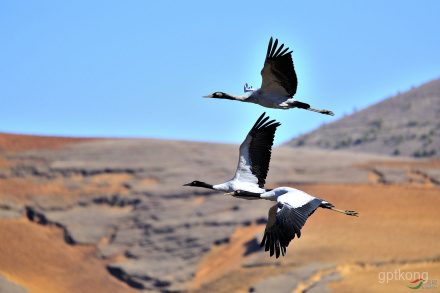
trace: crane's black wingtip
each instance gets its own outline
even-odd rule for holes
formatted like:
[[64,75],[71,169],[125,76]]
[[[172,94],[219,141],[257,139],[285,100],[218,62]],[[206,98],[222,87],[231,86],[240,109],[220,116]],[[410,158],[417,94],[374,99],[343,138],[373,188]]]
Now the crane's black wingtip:
[[265,117],[266,113],[265,111],[257,120],[251,130],[251,131],[259,128],[270,118],[269,116]]
[[294,51],[292,50],[288,52],[286,52],[290,49],[288,47],[281,51],[284,46],[284,44],[281,44],[277,51],[278,39],[275,39],[275,42],[273,42],[273,38],[271,37],[268,47],[267,53],[266,55],[266,59],[276,59],[280,57],[283,57],[292,53]]
[[267,59],[269,55],[271,50],[273,40],[272,36],[269,42],[267,52],[266,57]]

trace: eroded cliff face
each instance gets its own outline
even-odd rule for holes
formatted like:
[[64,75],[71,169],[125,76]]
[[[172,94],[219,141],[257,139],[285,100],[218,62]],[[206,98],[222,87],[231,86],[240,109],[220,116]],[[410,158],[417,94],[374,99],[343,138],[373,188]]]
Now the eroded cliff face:
[[[11,228],[8,235],[15,239],[12,246],[5,246],[14,260],[34,254],[42,257],[45,248],[55,253],[55,259],[62,260],[63,251],[74,255],[70,260],[72,268],[86,273],[69,276],[69,262],[64,262],[54,270],[44,270],[45,264],[41,264],[34,274],[38,277],[59,278],[58,286],[66,286],[65,293],[82,283],[99,289],[106,282],[113,285],[109,292],[137,292],[141,291],[176,292],[191,290],[222,291],[216,285],[220,284],[224,288],[264,289],[264,272],[282,276],[297,275],[291,271],[310,272],[309,279],[318,271],[328,269],[328,276],[322,284],[339,279],[344,274],[335,269],[340,261],[363,261],[367,263],[374,257],[371,253],[358,254],[352,251],[368,249],[361,245],[364,233],[374,233],[366,228],[372,220],[379,228],[382,221],[394,222],[405,218],[405,213],[414,208],[420,216],[416,223],[431,220],[432,225],[438,225],[438,216],[423,213],[422,206],[414,207],[406,205],[394,208],[394,202],[418,201],[425,195],[424,202],[434,200],[439,184],[438,162],[326,151],[283,148],[274,148],[268,179],[268,188],[284,185],[294,186],[344,208],[354,209],[360,213],[360,218],[347,223],[340,217],[322,212],[314,214],[305,227],[304,236],[289,247],[287,257],[276,260],[269,258],[258,245],[271,202],[239,200],[208,189],[182,187],[194,179],[218,184],[234,176],[239,146],[176,141],[129,139],[102,139],[67,143],[55,149],[21,149],[16,152],[3,150],[0,154],[0,222]],[[0,275],[30,292],[51,288],[49,281],[32,286],[33,281],[18,273],[14,275],[17,270],[27,271],[9,264],[0,266]],[[393,257],[402,259],[399,253],[415,253],[403,242]],[[388,225],[374,231],[382,243],[386,239]],[[374,211],[382,193],[388,195],[379,210]],[[430,241],[422,237],[423,241],[423,251],[430,251]],[[386,248],[376,259],[389,259],[385,255],[392,250]],[[335,247],[343,247],[349,257],[343,258]],[[23,227],[26,232],[14,234],[12,227]],[[303,267],[310,261],[319,262],[315,268]],[[401,237],[415,231],[412,225]],[[56,261],[47,257],[47,266]],[[341,235],[335,243],[333,235]],[[395,218],[386,216],[388,212]]]

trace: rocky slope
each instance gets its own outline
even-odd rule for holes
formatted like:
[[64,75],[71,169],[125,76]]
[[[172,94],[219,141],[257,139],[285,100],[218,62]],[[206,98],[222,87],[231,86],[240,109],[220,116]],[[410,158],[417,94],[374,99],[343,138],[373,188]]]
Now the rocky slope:
[[315,148],[339,150],[401,156],[425,157],[440,158],[440,78],[400,94],[384,100],[367,108],[320,127],[314,131],[300,136],[286,143],[285,146],[300,148]]
[[[220,193],[209,190],[181,186],[195,179],[215,183],[230,179],[235,171],[238,149],[236,145],[143,139],[101,139],[65,142],[52,149],[48,143],[43,149],[25,147],[16,152],[5,144],[0,155],[0,223],[8,227],[13,225],[34,231],[54,231],[41,240],[36,232],[32,239],[27,239],[29,232],[15,235],[12,228],[7,239],[12,245],[0,246],[0,252],[12,257],[0,259],[0,288],[13,288],[18,292],[54,292],[51,288],[59,288],[59,292],[73,292],[79,287],[100,288],[106,284],[118,292],[179,292],[200,287],[223,276],[216,272],[216,261],[212,262],[208,270],[203,263],[209,255],[226,247],[230,254],[230,261],[245,259],[249,268],[265,267],[266,255],[258,246],[258,233],[264,228],[269,202],[255,201],[250,209],[248,201],[225,197]],[[305,188],[311,184],[365,184],[427,186],[436,189],[440,184],[438,162],[421,162],[413,159],[399,160],[385,156],[287,148],[275,148],[267,181],[269,187],[281,185],[301,186]],[[57,245],[50,251],[65,252],[72,251],[84,271],[89,267],[96,271],[96,281],[87,274],[73,274],[66,270],[71,266],[76,272],[78,267],[67,264],[48,270],[54,260],[47,255],[39,270],[32,270],[33,279],[29,279],[28,265],[19,267],[33,254],[46,255],[43,250],[50,245],[49,238]],[[279,273],[300,269],[298,276],[317,269],[301,268],[288,262],[286,266],[280,266]],[[324,197],[332,195],[323,189],[309,192]],[[60,281],[56,283],[34,281],[46,278]],[[255,290],[264,290],[265,283],[255,284]],[[100,264],[107,273],[106,277],[96,269]],[[226,274],[235,265],[223,265]],[[246,233],[237,233],[241,229],[248,229]],[[25,138],[16,136],[18,143]],[[77,254],[86,248],[82,257]],[[341,196],[344,191],[333,191]],[[217,291],[207,285],[210,292]],[[61,281],[72,276],[69,282]],[[337,280],[339,275],[328,279]],[[321,268],[330,266],[326,262]],[[360,208],[357,203],[352,209]],[[192,285],[198,279],[198,286]],[[343,201],[348,206],[347,198]]]

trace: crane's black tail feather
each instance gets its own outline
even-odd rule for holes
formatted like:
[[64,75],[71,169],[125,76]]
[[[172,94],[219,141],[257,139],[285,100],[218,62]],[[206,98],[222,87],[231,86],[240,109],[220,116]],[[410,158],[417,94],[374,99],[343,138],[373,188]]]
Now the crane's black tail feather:
[[296,102],[292,103],[292,106],[295,107],[299,108],[306,109],[310,108],[310,105],[309,104],[298,101],[294,101]]

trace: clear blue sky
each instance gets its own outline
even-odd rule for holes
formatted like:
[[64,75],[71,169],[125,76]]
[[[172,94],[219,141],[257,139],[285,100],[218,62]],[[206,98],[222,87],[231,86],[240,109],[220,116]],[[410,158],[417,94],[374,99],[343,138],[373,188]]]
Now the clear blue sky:
[[[440,77],[440,0],[407,1],[248,1],[78,1],[0,1],[0,132],[47,135],[158,138],[240,143],[260,114],[265,111],[282,123],[276,134],[275,143],[279,144],[317,127],[403,91]],[[266,109],[257,105],[224,100],[205,99],[201,96],[220,91],[242,95],[244,82],[259,88],[261,81],[260,71],[263,65],[268,42],[272,35],[293,50],[293,57],[299,81],[296,99],[309,103],[312,107],[333,110],[334,117],[297,109],[285,110]]]

